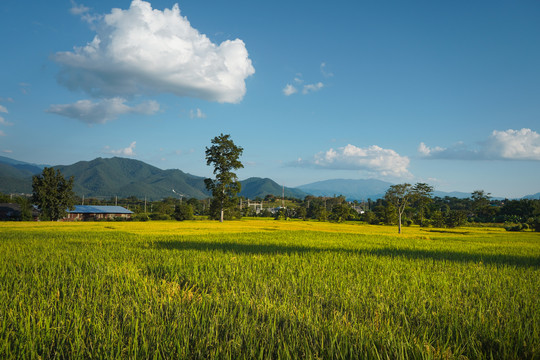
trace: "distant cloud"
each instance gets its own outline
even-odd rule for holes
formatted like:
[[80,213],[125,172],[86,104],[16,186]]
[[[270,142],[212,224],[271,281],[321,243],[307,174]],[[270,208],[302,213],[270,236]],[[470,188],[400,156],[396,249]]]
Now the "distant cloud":
[[387,177],[411,177],[408,167],[410,161],[408,157],[400,155],[392,149],[385,149],[375,145],[364,148],[357,147],[350,144],[344,147],[341,147],[335,150],[332,148],[325,152],[320,152],[314,156],[312,160],[305,160],[299,159],[292,165],[322,168],[337,170],[356,170],[365,171],[373,175]]
[[13,125],[13,123],[6,121],[1,115],[0,118],[0,125],[9,126]]
[[[0,125],[9,126],[13,125],[13,123],[6,121],[4,117],[2,116],[0,116]],[[0,106],[0,113],[8,113],[8,112],[7,108],[1,105]]]
[[194,118],[201,119],[206,118],[206,114],[200,109],[198,108],[195,110],[190,110],[190,115],[189,115],[191,119],[196,119]]
[[447,148],[439,147],[430,147],[421,141],[417,151],[425,158],[434,159],[482,160],[531,160],[540,161],[540,134],[530,129],[524,128],[520,130],[509,129],[504,131],[494,130],[487,140],[481,142],[475,146],[469,146],[461,142],[457,143],[452,146]]
[[6,136],[6,135],[1,129],[0,132],[0,136]]
[[323,88],[323,86],[324,86],[322,82],[319,82],[315,84],[308,84],[304,85],[302,92],[302,94],[307,94],[311,92],[315,92]]
[[159,111],[159,104],[154,101],[148,101],[132,107],[125,104],[126,100],[118,97],[117,98],[107,99],[95,102],[88,100],[80,100],[73,104],[52,105],[45,111],[52,113],[79,120],[89,124],[105,123],[115,119],[121,115],[131,113],[151,115]]
[[293,85],[289,84],[287,84],[283,90],[284,95],[289,96],[293,94],[298,92],[298,91]]
[[70,13],[74,15],[81,15],[89,12],[90,8],[87,7],[81,4],[77,4],[75,1],[71,0],[72,8],[70,9]]
[[326,66],[328,65],[324,62],[322,62],[320,66],[320,70],[322,75],[326,78],[332,77],[335,75],[331,72],[326,71]]
[[2,150],[3,153],[9,154],[13,153],[13,151],[8,149]]
[[115,150],[111,150],[109,146],[105,146],[105,152],[110,154],[126,156],[132,156],[136,155],[135,150],[136,145],[136,141],[133,141],[128,147],[121,149]]
[[4,98],[0,97],[0,102],[8,102],[13,103],[14,101],[14,99],[10,97],[6,98]]
[[302,78],[302,74],[299,73],[294,79],[293,82],[296,85],[289,83],[281,90],[285,96],[290,96],[294,94],[299,92],[299,88],[301,88],[301,94],[306,95],[312,92],[318,91],[324,87],[324,85],[321,81],[313,84],[303,84],[306,82]]
[[20,82],[22,83],[19,83],[21,93],[25,94],[25,95],[29,93],[31,85],[28,83]]
[[[153,9],[150,3],[140,0],[132,0],[129,10],[112,9],[111,13],[98,18],[95,24],[96,34],[93,40],[83,47],[75,47],[74,51],[58,52],[51,57],[61,66],[58,81],[71,90],[82,90],[93,96],[102,97],[129,96],[137,94],[171,93],[183,97],[192,97],[224,103],[237,103],[241,101],[246,91],[245,79],[255,73],[244,42],[239,39],[225,41],[218,45],[211,42],[208,37],[192,27],[186,17],[181,16],[179,5],[175,5],[170,9],[161,10]],[[85,14],[86,7],[73,3],[72,13]]]
[[77,16],[80,16],[82,20],[83,20],[91,24],[93,23],[101,17],[99,15],[95,15],[90,13],[90,8],[82,4],[77,4],[75,1],[71,0],[72,7],[70,9],[70,13]]

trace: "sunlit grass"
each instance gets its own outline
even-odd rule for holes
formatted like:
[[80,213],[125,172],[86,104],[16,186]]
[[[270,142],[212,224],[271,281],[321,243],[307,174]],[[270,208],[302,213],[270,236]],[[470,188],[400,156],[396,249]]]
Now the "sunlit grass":
[[38,223],[0,223],[0,358],[154,358],[488,358],[539,358],[540,352],[540,235],[533,233],[509,233],[499,229],[462,228],[450,230],[408,227],[400,237],[395,227],[293,221],[247,220],[222,223],[211,221],[172,222]]

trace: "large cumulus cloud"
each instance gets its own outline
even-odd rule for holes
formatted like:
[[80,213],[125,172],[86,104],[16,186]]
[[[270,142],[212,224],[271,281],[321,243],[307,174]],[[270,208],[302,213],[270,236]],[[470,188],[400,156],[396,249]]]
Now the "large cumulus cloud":
[[243,41],[239,39],[225,41],[218,45],[213,43],[205,36],[192,27],[186,17],[181,16],[179,6],[175,5],[170,9],[161,10],[153,9],[150,3],[140,0],[134,0],[128,10],[114,9],[108,14],[97,19],[95,23],[96,34],[93,40],[85,46],[75,47],[73,51],[55,53],[52,58],[62,67],[58,77],[59,82],[72,90],[82,90],[94,97],[125,97],[137,94],[171,93],[180,96],[194,97],[224,103],[237,103],[241,101],[246,91],[245,79],[255,72]]

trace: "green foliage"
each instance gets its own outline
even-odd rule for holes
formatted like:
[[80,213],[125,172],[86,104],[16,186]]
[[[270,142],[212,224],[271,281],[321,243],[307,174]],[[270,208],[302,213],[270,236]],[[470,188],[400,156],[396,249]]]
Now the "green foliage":
[[426,225],[425,220],[425,211],[429,204],[433,201],[432,196],[434,189],[433,187],[425,183],[416,183],[412,189],[413,193],[413,198],[412,200],[417,210],[417,218],[419,219],[418,223],[421,227]]
[[438,211],[434,211],[431,218],[431,222],[433,226],[439,228],[443,228],[445,225],[445,218],[444,214],[440,211],[436,210]]
[[194,218],[193,208],[191,204],[179,204],[181,205],[177,205],[174,214],[174,218],[179,221],[189,220],[193,220]]
[[132,216],[132,220],[134,221],[138,221],[145,222],[150,220],[150,218],[148,214],[146,213],[137,213]]
[[279,209],[275,214],[274,219],[277,220],[288,220],[288,213],[286,208],[279,208]]
[[302,206],[301,206],[297,208],[296,214],[298,218],[305,220],[307,220],[307,211],[306,207]]
[[341,223],[347,220],[351,217],[351,208],[346,204],[337,204],[332,207],[332,209],[331,213],[329,217],[330,221]]
[[451,210],[450,212],[446,214],[444,221],[446,226],[450,228],[453,228],[465,225],[467,222],[467,212],[463,210]]
[[157,213],[151,213],[149,216],[150,219],[153,220],[171,220],[171,216],[167,215],[169,214]]
[[241,219],[242,215],[235,198],[229,198],[231,199],[226,199],[222,202],[217,199],[212,199],[210,205],[208,213],[209,219],[216,220],[228,220]]
[[60,171],[45,167],[41,175],[34,175],[32,182],[33,193],[32,200],[34,204],[36,204],[41,212],[40,219],[56,221],[64,218],[67,214],[67,209],[74,210],[75,195],[73,191],[73,186],[74,178],[72,177],[66,180]]
[[395,207],[398,217],[398,233],[401,233],[402,221],[402,216],[405,210],[415,195],[414,190],[411,186],[411,184],[405,183],[403,184],[391,185],[387,191],[385,195],[385,199],[388,203],[393,205]]
[[236,174],[232,171],[244,167],[239,159],[243,152],[243,148],[235,145],[230,136],[221,134],[220,136],[215,137],[211,140],[212,146],[206,149],[205,153],[206,155],[207,165],[212,165],[214,168],[213,172],[216,179],[205,179],[205,184],[207,189],[212,192],[213,199],[211,209],[219,208],[220,212],[220,221],[223,222],[225,215],[225,209],[228,209],[230,213],[234,212],[231,208],[236,201],[236,194],[240,192],[241,186]]

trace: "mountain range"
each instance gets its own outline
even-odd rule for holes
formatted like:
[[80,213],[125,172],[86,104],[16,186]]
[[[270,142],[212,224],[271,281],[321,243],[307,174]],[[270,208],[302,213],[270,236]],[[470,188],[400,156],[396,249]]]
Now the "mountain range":
[[[116,157],[111,158],[99,158],[89,161],[82,161],[69,165],[58,165],[53,167],[60,170],[65,177],[74,176],[74,191],[78,196],[93,197],[118,197],[123,198],[131,196],[153,200],[159,200],[163,198],[180,196],[201,199],[210,196],[204,184],[204,178],[175,169],[163,170],[138,160]],[[271,179],[252,177],[241,181],[242,189],[240,195],[251,199],[262,198],[270,194],[280,198],[283,190],[286,197],[303,199],[306,195],[323,196],[334,196],[343,195],[349,200],[373,200],[383,197],[391,183],[375,179],[359,180],[336,179],[316,182],[300,186],[296,188],[283,187]],[[41,173],[45,165],[32,164],[0,156],[0,192],[8,194],[13,193],[23,193],[28,194],[32,192],[32,176]],[[468,198],[471,193],[434,191],[434,196],[444,197],[448,196],[462,198]],[[530,199],[540,199],[540,193],[523,197]]]
[[[81,161],[71,165],[60,165],[54,166],[67,178],[74,176],[74,191],[78,196],[93,197],[112,197],[117,196],[121,198],[132,196],[154,200],[159,200],[166,197],[181,197],[202,199],[211,196],[204,184],[204,177],[192,175],[176,169],[163,170],[140,161],[126,158],[112,157],[114,158],[99,158],[89,161]],[[4,157],[0,157],[0,192],[7,193],[32,193],[32,176],[41,173],[44,165],[28,164]],[[283,190],[286,197],[303,198],[309,194],[294,188],[282,187],[272,180],[252,177],[242,181],[242,190],[240,195],[249,198],[263,197],[269,194],[281,197]]]

